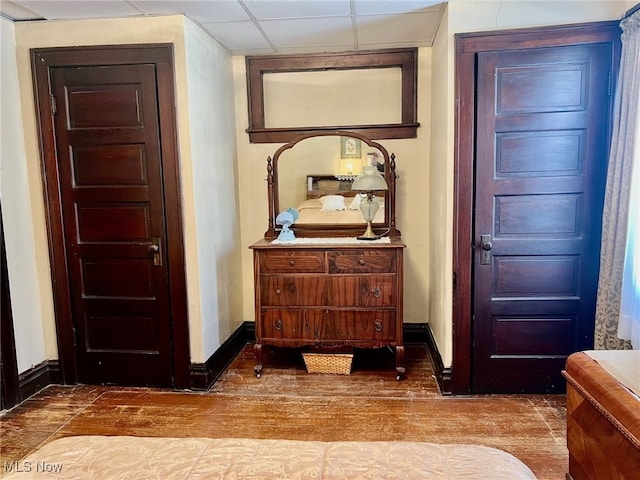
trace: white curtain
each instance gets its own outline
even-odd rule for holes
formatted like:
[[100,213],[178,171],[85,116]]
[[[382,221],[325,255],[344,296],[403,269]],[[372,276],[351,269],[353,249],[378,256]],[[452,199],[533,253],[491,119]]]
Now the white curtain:
[[[636,143],[633,158],[632,178],[630,192],[627,234],[627,242],[625,252],[622,283],[620,314],[617,336],[621,339],[630,341],[634,349],[640,349],[640,231],[640,145]],[[636,124],[635,138],[640,139],[640,120]],[[640,98],[637,98],[638,110],[640,110]]]
[[638,218],[640,214],[638,192],[640,131],[640,10],[621,21],[622,35],[622,52],[620,70],[615,100],[613,134],[607,178],[603,219],[603,230],[600,263],[600,273],[596,311],[595,349],[617,349],[640,348],[640,274],[638,248]]

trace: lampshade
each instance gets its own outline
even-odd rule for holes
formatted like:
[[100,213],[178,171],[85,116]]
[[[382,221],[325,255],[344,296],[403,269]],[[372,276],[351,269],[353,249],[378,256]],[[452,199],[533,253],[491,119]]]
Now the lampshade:
[[363,174],[359,175],[354,181],[351,188],[353,190],[367,192],[373,191],[388,190],[388,187],[384,178],[377,171],[376,167],[368,165],[364,167]]
[[374,240],[379,238],[373,231],[371,224],[379,207],[378,201],[373,199],[373,191],[389,190],[385,180],[378,172],[376,167],[370,165],[364,167],[363,174],[358,176],[353,183],[351,189],[357,191],[366,192],[367,198],[360,202],[360,209],[367,224],[366,232],[357,238],[361,240]]

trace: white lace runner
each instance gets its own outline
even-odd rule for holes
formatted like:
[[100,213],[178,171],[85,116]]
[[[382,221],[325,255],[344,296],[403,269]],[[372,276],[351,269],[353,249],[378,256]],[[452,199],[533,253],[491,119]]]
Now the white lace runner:
[[292,240],[286,240],[284,241],[276,239],[271,242],[271,244],[288,245],[315,244],[360,244],[364,245],[371,244],[389,244],[392,242],[388,236],[373,240],[360,240],[355,237],[320,237],[316,238],[310,237],[302,237],[300,238],[296,238]]

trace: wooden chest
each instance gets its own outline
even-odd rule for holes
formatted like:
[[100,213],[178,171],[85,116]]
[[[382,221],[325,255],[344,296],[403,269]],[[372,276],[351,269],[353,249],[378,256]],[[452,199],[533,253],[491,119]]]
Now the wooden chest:
[[403,244],[397,239],[388,244],[360,242],[356,244],[273,245],[265,239],[251,246],[254,252],[254,271],[256,334],[255,350],[257,358],[256,375],[262,374],[262,346],[295,347],[311,346],[317,349],[336,350],[350,348],[366,348],[395,347],[396,367],[398,378],[404,376],[402,361],[404,354],[402,335],[402,286]]
[[564,373],[567,383],[567,445],[569,452],[569,471],[567,478],[573,480],[628,480],[640,478],[640,381],[640,353],[636,349],[615,351],[593,351],[579,352],[569,355]]

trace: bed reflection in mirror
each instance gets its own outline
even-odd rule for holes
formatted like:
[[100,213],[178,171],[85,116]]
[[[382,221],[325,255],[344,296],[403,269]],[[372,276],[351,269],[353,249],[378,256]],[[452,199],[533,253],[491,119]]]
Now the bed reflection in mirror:
[[[373,165],[384,175],[385,157],[381,151],[358,138],[340,135],[307,138],[297,143],[291,148],[282,152],[278,161],[278,202],[280,210],[292,207],[300,212],[296,225],[333,224],[365,224],[359,207],[360,201],[367,197],[351,190],[354,179],[361,173],[365,165]],[[380,205],[372,224],[381,224],[385,222],[385,205],[384,192],[379,192],[374,198]]]

